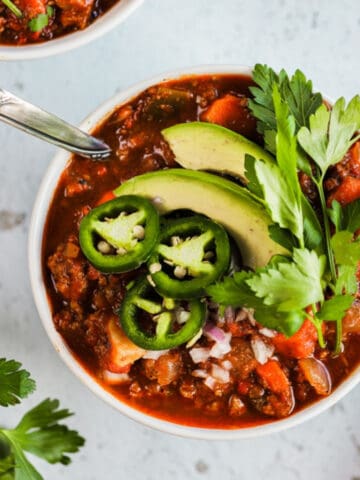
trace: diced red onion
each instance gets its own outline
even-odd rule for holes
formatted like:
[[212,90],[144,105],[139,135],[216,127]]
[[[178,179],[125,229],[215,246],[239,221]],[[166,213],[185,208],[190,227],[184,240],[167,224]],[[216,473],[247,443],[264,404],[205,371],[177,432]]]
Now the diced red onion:
[[221,362],[222,367],[227,370],[230,371],[232,368],[233,367],[231,362],[228,360],[223,360],[225,361]]
[[208,360],[210,355],[210,349],[208,348],[204,348],[198,347],[200,348],[192,348],[189,352],[190,355],[194,363],[199,363],[204,362]]
[[229,371],[223,368],[216,364],[213,364],[212,367],[211,372],[211,376],[221,383],[228,383],[230,380],[230,376]]
[[257,361],[261,364],[265,364],[268,360],[270,358],[271,358],[274,352],[274,346],[266,344],[265,342],[258,337],[253,337],[251,340],[251,346],[255,357]]
[[230,352],[231,351],[231,347],[230,343],[231,339],[231,333],[225,333],[224,331],[224,338],[220,343],[219,341],[214,344],[211,349],[210,354],[211,357],[220,359],[221,358],[226,354]]
[[252,326],[256,326],[256,321],[254,317],[254,310],[252,309],[245,309],[247,308],[243,309],[247,312],[249,322],[250,322]]
[[305,358],[299,360],[299,365],[306,379],[319,395],[327,395],[331,392],[332,384],[330,375],[328,370],[324,364],[320,360],[313,358]]
[[196,369],[192,371],[191,375],[195,377],[200,378],[206,379],[208,376],[208,372],[207,374],[206,370],[200,369]]
[[243,309],[240,309],[236,315],[235,320],[236,322],[240,322],[248,319],[248,311],[246,309],[242,308]]
[[186,323],[190,317],[190,312],[180,308],[175,310],[175,318],[178,324],[181,324],[179,325]]
[[217,382],[216,381],[213,377],[209,376],[205,379],[204,383],[209,389],[214,390],[215,390]]
[[111,385],[118,385],[130,382],[131,381],[130,376],[126,373],[115,373],[108,370],[104,370],[103,373],[103,378],[105,382]]
[[207,338],[214,341],[219,342],[223,342],[225,339],[225,332],[221,329],[214,325],[210,323],[207,323],[204,327],[204,333]]
[[277,334],[278,333],[274,330],[273,330],[266,328],[261,328],[259,331],[262,335],[267,337],[270,338],[274,338]]
[[235,317],[235,311],[233,307],[229,306],[225,308],[224,316],[227,323],[228,321],[228,323],[233,321]]
[[146,359],[156,360],[169,351],[170,350],[165,350],[153,351],[149,350],[144,354],[143,358]]

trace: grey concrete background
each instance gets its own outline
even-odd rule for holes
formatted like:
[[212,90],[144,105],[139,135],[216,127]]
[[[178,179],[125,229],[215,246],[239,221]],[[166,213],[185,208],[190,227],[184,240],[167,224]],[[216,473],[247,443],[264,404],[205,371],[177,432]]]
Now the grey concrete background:
[[[306,424],[281,434],[249,441],[215,442],[191,441],[167,436],[136,424],[111,409],[87,390],[63,364],[51,346],[41,325],[32,299],[28,277],[26,247],[30,213],[39,183],[56,149],[0,124],[0,356],[14,357],[23,362],[37,380],[39,389],[26,403],[26,408],[47,396],[57,397],[77,414],[70,422],[87,438],[86,447],[75,457],[71,467],[50,466],[40,461],[34,461],[46,479],[70,478],[75,480],[116,479],[148,480],[167,479],[254,480],[266,478],[270,480],[316,479],[321,480],[360,480],[360,388],[356,389],[334,408]],[[360,0],[220,0],[146,0],[144,6],[116,30],[94,43],[65,55],[37,61],[0,64],[0,85],[54,112],[76,124],[101,102],[128,85],[158,73],[183,66],[213,63],[253,64],[257,62],[266,62],[276,68],[284,67],[289,70],[299,67],[312,78],[318,88],[333,98],[343,95],[348,98],[359,92],[360,62]],[[0,410],[0,424],[14,425],[24,407]]]

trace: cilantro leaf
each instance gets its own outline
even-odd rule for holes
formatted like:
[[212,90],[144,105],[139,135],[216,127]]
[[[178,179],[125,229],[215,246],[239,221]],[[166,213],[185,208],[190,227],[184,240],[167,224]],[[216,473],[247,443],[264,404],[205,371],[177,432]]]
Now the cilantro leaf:
[[281,228],[278,224],[273,224],[268,227],[269,235],[271,239],[285,248],[289,251],[292,251],[293,248],[297,246],[296,238],[292,234],[288,229]]
[[353,233],[346,231],[340,231],[335,234],[331,239],[331,245],[335,255],[336,263],[339,264],[352,266],[356,266],[360,259],[360,240],[353,241]]
[[[305,312],[301,311],[291,312],[279,312],[276,308],[264,304],[263,299],[258,298],[248,285],[246,281],[256,275],[252,272],[238,272],[232,277],[227,277],[222,281],[208,287],[206,292],[216,302],[224,306],[242,307],[254,309],[254,317],[256,321],[265,327],[273,329],[285,334],[287,336],[293,335],[301,326],[306,316]],[[274,260],[271,265],[275,266],[279,262],[287,262],[284,257],[279,256],[279,258]]]
[[248,181],[247,188],[255,195],[260,199],[263,200],[264,198],[262,187],[257,177],[255,167],[256,159],[252,156],[246,153],[245,158],[245,176]]
[[282,228],[290,230],[301,242],[303,238],[303,225],[302,212],[296,197],[279,167],[274,163],[265,162],[261,160],[257,160],[254,166],[257,178],[262,187],[264,198],[266,202],[267,209],[273,221],[278,224]]
[[333,321],[342,320],[346,312],[351,306],[355,298],[351,295],[336,295],[330,299],[325,301],[322,306],[319,312],[317,312],[317,318],[324,321]]
[[344,230],[343,225],[343,211],[341,205],[338,201],[334,200],[333,200],[330,208],[327,209],[327,213],[328,215],[335,227],[336,231]]
[[335,294],[340,296],[343,292],[354,295],[358,291],[358,286],[356,277],[357,269],[357,265],[338,265],[338,275],[337,280],[335,286]]
[[301,199],[303,215],[303,220],[304,224],[303,228],[304,232],[304,243],[306,248],[311,250],[314,249],[318,249],[318,252],[322,253],[325,251],[323,235],[323,231],[318,217],[307,199],[303,193]]
[[343,216],[342,229],[349,231],[353,233],[360,228],[360,199],[358,199],[346,205],[343,209]]
[[259,309],[255,310],[254,317],[258,323],[267,328],[272,329],[284,334],[285,336],[290,337],[296,333],[299,330],[307,316],[306,312],[302,310],[297,310],[290,312],[279,312],[274,308],[268,307],[264,307]]
[[47,399],[27,413],[26,413],[14,431],[16,439],[23,449],[45,459],[50,463],[55,463],[59,462],[66,465],[70,462],[70,458],[64,454],[68,453],[76,453],[84,443],[84,440],[76,431],[70,430],[65,426],[57,423],[73,414],[66,409],[59,410],[59,401]]
[[233,277],[225,277],[223,281],[209,286],[207,289],[207,294],[212,297],[213,300],[218,303],[225,306],[256,308],[261,307],[263,304],[262,300],[257,298],[246,283],[246,280],[252,277],[253,273],[242,271],[234,274]]
[[282,96],[287,102],[291,113],[294,117],[297,125],[297,129],[305,125],[309,125],[309,118],[317,109],[322,103],[322,97],[320,93],[313,93],[313,86],[311,81],[306,79],[305,75],[300,70],[296,70],[290,81],[284,81],[283,84]]
[[278,311],[289,312],[293,310],[299,310],[323,300],[323,288],[321,279],[324,273],[324,256],[318,257],[315,252],[304,249],[294,249],[293,258],[293,262],[289,263],[279,263],[276,268],[270,268],[265,271],[255,275],[246,282],[255,293],[257,297],[262,298],[265,305],[276,305]]
[[344,98],[339,98],[330,112],[325,105],[321,105],[310,118],[310,127],[303,126],[298,133],[298,139],[301,146],[308,155],[314,160],[321,170],[323,177],[328,168],[341,160],[349,149],[359,138],[354,136],[360,127],[360,96],[355,96],[346,107]]
[[270,68],[266,65],[257,64],[254,68],[253,73],[253,78],[257,86],[249,88],[254,97],[249,102],[249,106],[253,114],[258,121],[257,126],[258,131],[265,136],[265,143],[267,148],[270,152],[275,153],[274,142],[273,143],[274,135],[272,131],[276,130],[275,111],[272,96],[274,85],[278,87],[282,100],[285,100],[294,119],[296,124],[296,132],[300,127],[309,125],[309,118],[318,108],[322,103],[322,98],[320,93],[313,93],[312,81],[306,79],[305,75],[298,69],[291,79],[283,69],[278,75]]
[[0,405],[5,406],[14,405],[20,402],[20,399],[26,397],[35,390],[35,381],[30,378],[30,374],[25,370],[21,369],[21,363],[11,360],[7,360],[1,357],[0,362]]
[[75,431],[71,430],[66,426],[58,423],[60,421],[72,415],[67,409],[59,409],[59,404],[58,400],[54,400],[46,399],[38,405],[25,414],[15,429],[10,430],[0,429],[0,434],[7,439],[12,453],[15,459],[16,479],[27,480],[43,480],[41,476],[27,459],[24,453],[26,451],[46,460],[50,463],[61,463],[65,465],[69,464],[71,460],[67,454],[77,452],[84,443],[84,439]]

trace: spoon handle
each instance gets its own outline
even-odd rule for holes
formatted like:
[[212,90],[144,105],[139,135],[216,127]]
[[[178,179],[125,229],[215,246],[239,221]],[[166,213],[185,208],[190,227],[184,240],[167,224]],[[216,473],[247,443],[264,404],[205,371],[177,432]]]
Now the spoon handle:
[[72,126],[54,115],[47,112],[27,102],[0,88],[0,120],[36,137],[61,147],[69,151],[94,160],[106,158],[110,155],[111,151],[108,145]]

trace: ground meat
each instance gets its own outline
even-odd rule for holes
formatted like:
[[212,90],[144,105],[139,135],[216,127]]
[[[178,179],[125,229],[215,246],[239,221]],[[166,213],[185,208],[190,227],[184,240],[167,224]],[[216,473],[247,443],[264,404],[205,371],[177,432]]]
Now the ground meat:
[[229,400],[229,415],[233,417],[238,417],[243,415],[246,411],[247,410],[245,405],[239,396],[235,394],[232,394]]
[[67,300],[73,300],[78,301],[82,299],[86,293],[88,286],[88,279],[86,275],[88,264],[85,258],[83,257],[77,244],[77,240],[75,236],[71,236],[68,241],[59,245],[56,251],[48,260],[47,265],[51,272],[55,289]]
[[229,360],[233,366],[232,371],[233,374],[237,379],[242,380],[246,379],[249,375],[257,366],[257,362],[254,356],[253,351],[249,342],[244,339],[240,338],[233,338],[231,343],[232,349],[224,358],[224,360]]
[[146,377],[151,380],[156,380],[160,386],[165,386],[177,382],[183,371],[183,364],[182,355],[177,351],[171,351],[164,354],[156,360],[146,359],[142,361],[143,368],[143,372]]

